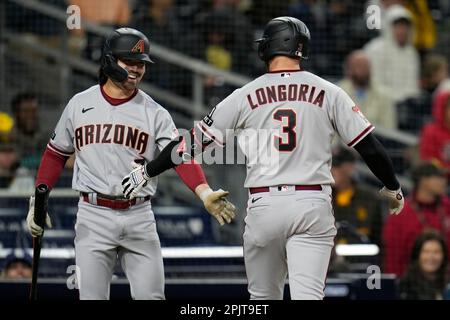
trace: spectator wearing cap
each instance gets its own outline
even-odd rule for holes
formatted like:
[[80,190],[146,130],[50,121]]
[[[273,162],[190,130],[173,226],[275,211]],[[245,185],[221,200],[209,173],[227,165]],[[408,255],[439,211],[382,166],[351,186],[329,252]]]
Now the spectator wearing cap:
[[441,165],[450,170],[450,91],[441,91],[436,97],[434,101],[432,113],[433,113],[433,122],[425,125],[420,134],[419,150],[420,158],[426,161],[436,161]]
[[430,230],[435,230],[441,233],[448,244],[450,240],[450,198],[446,196],[447,179],[446,178],[446,171],[432,163],[423,163],[412,169],[411,174],[413,182],[413,189],[409,197],[405,201],[405,205],[401,214],[397,215],[392,215],[387,218],[383,231],[384,257],[384,272],[391,273],[402,276],[406,270],[415,240],[422,232]]
[[386,11],[383,28],[381,30],[382,34],[365,45],[364,49],[368,55],[371,61],[371,67],[372,79],[376,85],[380,87],[394,102],[398,102],[410,97],[417,95],[419,91],[419,55],[413,44],[413,27],[411,14],[403,6],[397,5],[392,5]]
[[32,277],[32,258],[27,253],[17,254],[13,252],[6,257],[5,263],[5,267],[3,273],[3,278],[8,279],[28,279]]
[[447,274],[448,258],[448,250],[447,245],[442,235],[434,231],[429,231],[422,234],[417,238],[412,249],[411,258],[406,274],[400,281],[399,288],[400,298],[406,300],[442,300],[444,297],[444,293],[448,280]]
[[356,156],[348,149],[340,148],[333,157],[331,172],[335,181],[333,188],[333,206],[336,223],[340,226],[336,240],[337,243],[360,243],[368,240],[373,243],[380,245],[380,237],[382,222],[383,202],[376,192],[354,181]]

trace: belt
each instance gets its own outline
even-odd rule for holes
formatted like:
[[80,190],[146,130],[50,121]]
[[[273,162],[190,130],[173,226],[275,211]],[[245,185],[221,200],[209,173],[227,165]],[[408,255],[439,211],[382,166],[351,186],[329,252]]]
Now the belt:
[[106,207],[117,210],[122,210],[130,208],[130,207],[147,201],[151,199],[151,196],[147,196],[138,198],[135,198],[131,200],[121,197],[117,197],[95,193],[89,193],[81,192],[84,201],[96,205]]
[[[312,191],[320,191],[322,190],[322,186],[320,185],[295,185],[295,190]],[[250,195],[251,194],[260,193],[264,192],[268,192],[270,191],[270,187],[255,187],[253,188],[249,188]],[[279,189],[277,190],[282,192],[283,188],[288,187],[287,185],[281,185],[279,186],[273,186]]]

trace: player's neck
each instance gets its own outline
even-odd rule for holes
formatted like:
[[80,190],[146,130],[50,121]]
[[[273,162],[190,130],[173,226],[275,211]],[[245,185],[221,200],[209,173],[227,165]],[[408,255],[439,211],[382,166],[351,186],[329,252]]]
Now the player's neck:
[[110,97],[116,99],[124,99],[128,98],[134,94],[136,89],[135,88],[131,89],[128,89],[120,87],[112,81],[109,78],[106,83],[103,86],[103,91]]
[[269,72],[273,72],[289,70],[301,70],[300,66],[299,61],[298,59],[293,59],[288,57],[282,56],[276,56],[270,61],[269,66]]

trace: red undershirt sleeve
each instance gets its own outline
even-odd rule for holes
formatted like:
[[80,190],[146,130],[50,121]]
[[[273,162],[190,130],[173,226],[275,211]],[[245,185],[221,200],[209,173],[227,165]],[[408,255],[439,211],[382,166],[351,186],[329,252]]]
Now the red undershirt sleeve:
[[174,168],[177,173],[186,186],[194,192],[197,186],[201,184],[207,184],[206,178],[204,173],[200,165],[194,161],[187,163],[183,163],[179,165]]
[[47,147],[43,154],[39,168],[37,174],[36,182],[36,186],[43,183],[47,185],[51,189],[53,188],[59,178],[67,160],[69,157],[59,154],[53,151]]

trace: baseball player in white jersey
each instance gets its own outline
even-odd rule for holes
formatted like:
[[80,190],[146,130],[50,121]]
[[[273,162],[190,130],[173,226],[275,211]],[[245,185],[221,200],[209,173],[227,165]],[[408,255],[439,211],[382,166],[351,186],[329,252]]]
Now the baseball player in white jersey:
[[[121,182],[124,175],[140,162],[149,161],[155,157],[155,152],[165,147],[177,134],[176,128],[168,112],[151,98],[137,87],[145,72],[146,64],[151,62],[149,55],[149,40],[140,32],[130,28],[122,28],[115,31],[105,42],[102,65],[100,69],[99,84],[75,95],[67,104],[44,154],[38,172],[36,184],[44,183],[51,187],[55,184],[68,157],[76,153],[72,188],[80,192],[80,198],[76,224],[75,251],[80,299],[109,299],[110,281],[118,258],[130,283],[132,297],[136,299],[164,299],[164,274],[160,243],[150,200],[156,192],[157,179],[150,179],[133,200],[125,199],[122,194]],[[225,199],[227,192],[210,190],[199,164],[191,163],[179,165],[176,169],[182,179],[203,201],[206,209],[221,223],[230,222],[234,215],[234,206]],[[33,222],[33,198],[30,198],[30,209],[27,219],[30,231],[33,236],[41,235],[43,230]],[[52,224],[47,214],[47,226]]]
[[281,299],[287,274],[292,299],[323,299],[327,269],[336,231],[331,198],[331,185],[334,181],[330,171],[332,158],[331,146],[333,137],[337,134],[348,146],[356,148],[372,171],[385,184],[380,192],[390,200],[391,213],[399,213],[403,206],[403,196],[391,162],[384,149],[371,132],[374,128],[347,94],[337,86],[309,72],[302,70],[299,63],[307,58],[310,35],[306,25],[298,19],[286,17],[272,19],[266,26],[262,39],[257,40],[259,57],[267,64],[268,72],[245,86],[236,90],[213,109],[210,114],[197,124],[189,136],[176,139],[168,144],[157,159],[131,172],[136,185],[127,180],[123,184],[126,190],[125,195],[132,198],[140,189],[143,182],[177,163],[172,156],[195,155],[196,146],[201,142],[204,147],[212,142],[223,146],[227,141],[229,129],[238,133],[239,138],[247,136],[249,132],[258,132],[256,140],[252,140],[243,148],[246,153],[248,145],[257,141],[258,148],[268,151],[279,160],[275,164],[269,161],[271,170],[267,170],[267,157],[260,157],[255,160],[255,154],[246,154],[248,161],[245,185],[249,193],[249,198],[243,238],[244,257],[251,299]]

